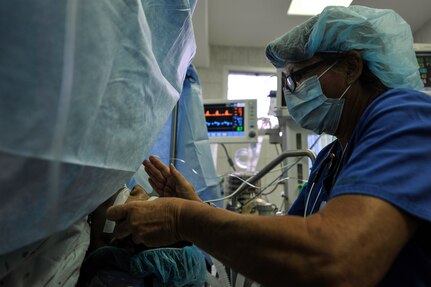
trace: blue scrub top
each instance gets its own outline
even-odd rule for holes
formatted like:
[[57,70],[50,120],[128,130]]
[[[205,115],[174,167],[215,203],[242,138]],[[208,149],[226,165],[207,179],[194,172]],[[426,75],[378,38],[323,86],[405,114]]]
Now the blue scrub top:
[[343,156],[337,140],[326,147],[320,152],[312,169],[309,181],[289,211],[290,215],[307,215],[317,212],[327,201],[336,196],[346,194],[359,194],[377,197],[390,203],[420,220],[420,228],[399,254],[385,277],[378,286],[431,286],[431,182],[429,178],[431,173],[431,97],[423,93],[407,89],[392,89],[380,95],[365,110],[351,137]]

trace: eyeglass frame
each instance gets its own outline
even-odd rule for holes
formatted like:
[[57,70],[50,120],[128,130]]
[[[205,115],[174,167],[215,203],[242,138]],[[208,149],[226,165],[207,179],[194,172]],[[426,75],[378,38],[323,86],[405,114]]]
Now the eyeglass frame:
[[311,71],[317,68],[323,64],[332,60],[334,59],[324,59],[322,60],[317,62],[303,68],[297,71],[291,73],[285,78],[284,85],[291,93],[294,93],[298,85],[295,79],[295,75],[305,74],[306,72]]
[[[284,82],[284,86],[292,93],[295,91],[298,85],[296,80],[295,79],[295,75],[305,74],[307,72],[311,71],[315,69],[326,62],[336,61],[334,63],[338,63],[344,59],[345,59],[345,53],[343,52],[337,51],[331,52],[327,51],[329,52],[325,52],[319,53],[326,56],[331,55],[329,56],[331,57],[322,59],[322,60],[305,67],[297,71],[293,72],[285,78]],[[293,85],[293,89],[291,89],[290,85]],[[293,83],[289,84],[289,82],[290,81]]]

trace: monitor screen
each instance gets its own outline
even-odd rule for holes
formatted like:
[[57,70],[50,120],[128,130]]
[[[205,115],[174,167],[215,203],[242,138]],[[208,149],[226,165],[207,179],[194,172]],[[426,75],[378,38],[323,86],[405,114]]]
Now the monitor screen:
[[424,91],[429,94],[431,95],[431,43],[414,43],[414,48],[416,53],[416,57],[419,65],[419,71],[422,82],[423,80],[424,87]]
[[209,104],[205,104],[205,111],[206,123],[208,130],[209,136],[244,136],[244,115],[245,103],[231,103]]
[[431,91],[431,51],[429,52],[416,52],[416,56],[418,61],[419,67],[420,76],[424,84],[425,90],[430,91]]
[[204,112],[210,141],[221,142],[246,142],[255,141],[256,133],[256,100],[243,100],[239,101],[213,101],[204,103]]

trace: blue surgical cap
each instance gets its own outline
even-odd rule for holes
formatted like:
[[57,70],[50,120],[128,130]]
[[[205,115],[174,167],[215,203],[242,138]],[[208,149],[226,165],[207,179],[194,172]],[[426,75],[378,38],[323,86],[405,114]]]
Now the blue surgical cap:
[[143,277],[152,275],[164,283],[163,287],[169,284],[169,286],[179,287],[186,286],[203,286],[205,283],[207,278],[207,274],[204,256],[194,245],[181,248],[162,248],[150,249],[133,255],[130,264],[132,272],[137,276]]
[[373,74],[379,78],[383,84],[390,88],[403,88],[422,89],[423,85],[419,75],[419,68],[413,46],[413,39],[410,27],[395,11],[387,9],[377,9],[355,5],[349,7],[329,6],[324,9],[321,14],[311,18],[270,43],[266,49],[266,56],[276,68],[284,68],[287,64],[304,61],[310,59],[318,52],[346,52],[354,49],[359,52]]

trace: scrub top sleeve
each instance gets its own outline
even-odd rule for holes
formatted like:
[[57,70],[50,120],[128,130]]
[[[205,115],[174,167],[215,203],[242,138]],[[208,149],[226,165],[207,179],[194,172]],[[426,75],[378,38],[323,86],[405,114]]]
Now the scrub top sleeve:
[[431,221],[431,197],[429,176],[431,175],[431,97],[419,92],[403,89],[396,89],[379,96],[367,109],[362,116],[349,143],[345,156],[344,164],[331,193],[331,198],[343,194],[362,194],[378,197],[417,217]]

